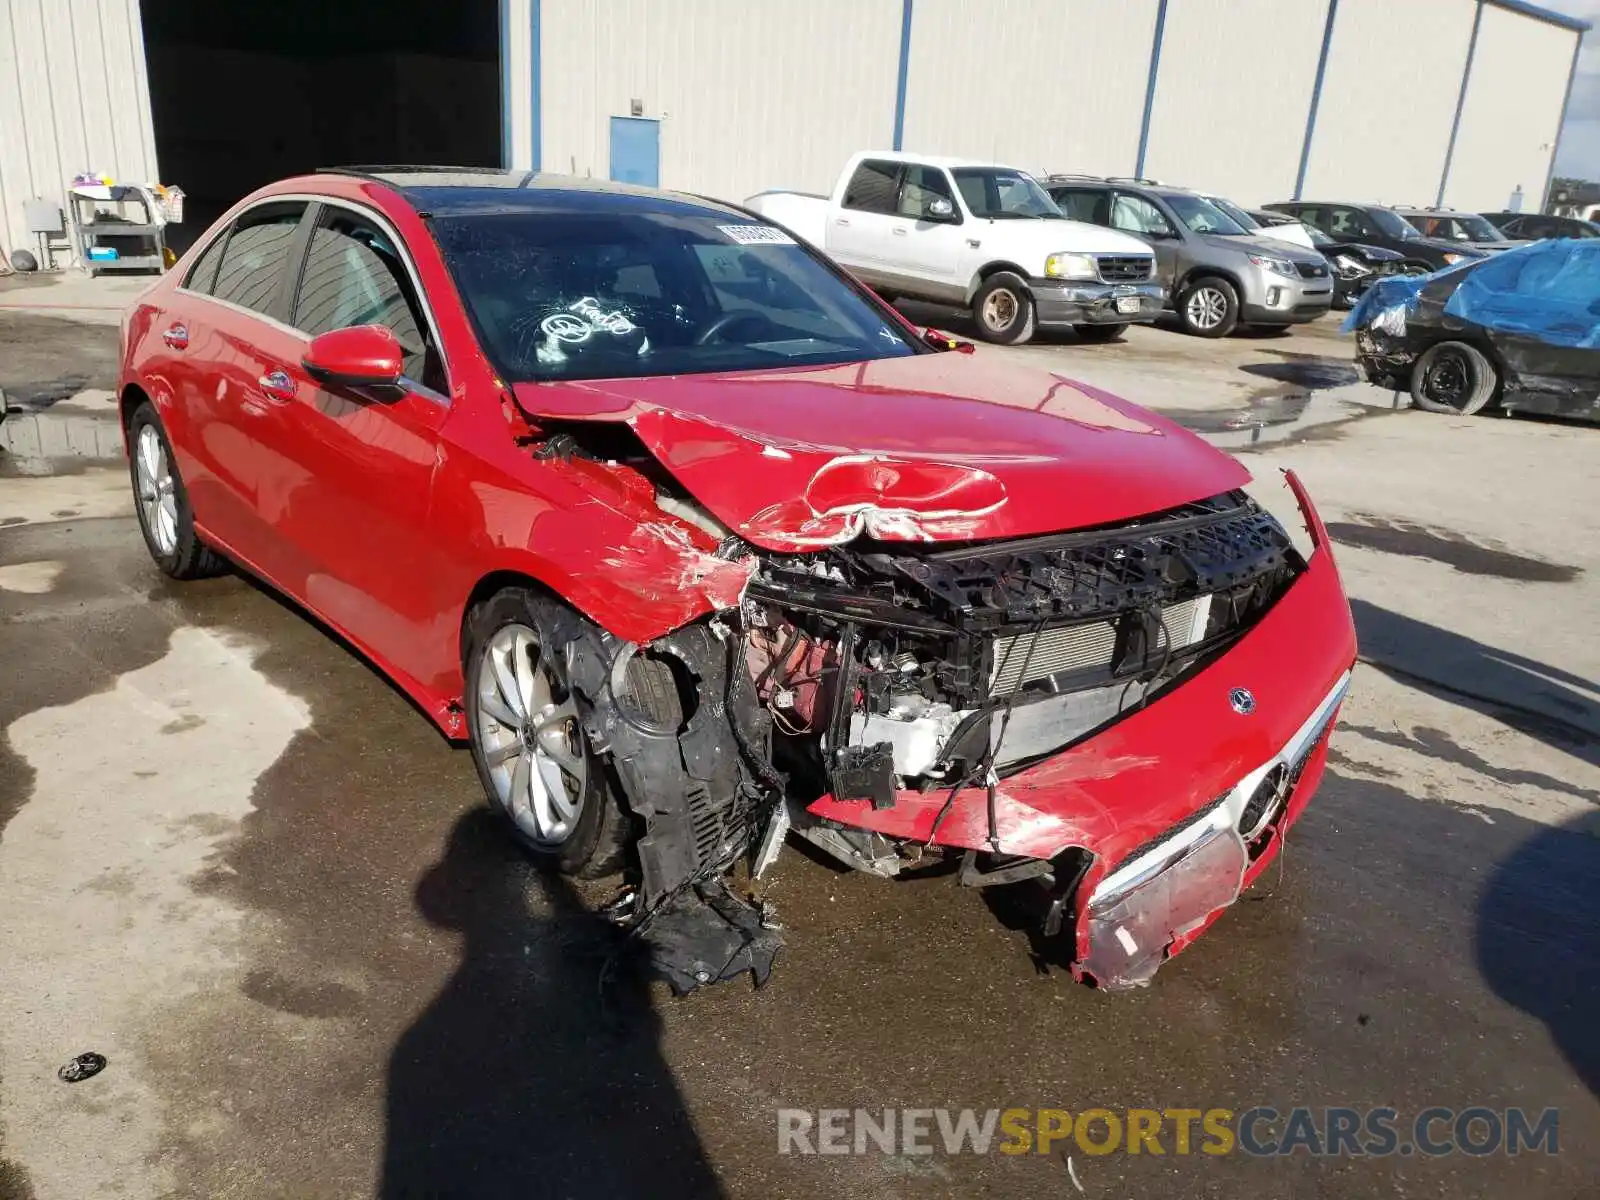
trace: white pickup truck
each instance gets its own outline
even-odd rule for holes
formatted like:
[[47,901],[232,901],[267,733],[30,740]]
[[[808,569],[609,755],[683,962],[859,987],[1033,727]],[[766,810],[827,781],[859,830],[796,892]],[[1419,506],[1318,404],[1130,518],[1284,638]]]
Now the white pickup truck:
[[747,200],[747,207],[813,244],[886,298],[916,299],[969,308],[981,338],[1005,345],[1027,341],[1037,328],[1070,326],[1085,340],[1111,341],[1130,323],[1153,321],[1165,305],[1164,289],[1154,279],[1154,255],[1146,242],[1102,227],[1067,219],[1028,172],[998,165],[895,152],[866,152],[851,157],[829,197],[786,191],[765,191]]

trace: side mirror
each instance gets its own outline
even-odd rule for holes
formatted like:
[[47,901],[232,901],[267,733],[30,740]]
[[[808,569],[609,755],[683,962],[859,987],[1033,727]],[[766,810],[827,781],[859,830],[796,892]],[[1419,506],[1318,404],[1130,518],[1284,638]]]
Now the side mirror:
[[404,369],[404,351],[394,333],[385,326],[364,325],[329,331],[313,338],[302,360],[302,366],[310,377],[322,384],[350,388],[392,388],[397,386]]
[[959,340],[944,332],[928,327],[923,330],[921,336],[923,341],[928,345],[940,351],[953,351],[966,354],[975,354],[975,347],[973,343]]
[[950,220],[954,215],[954,208],[952,203],[949,199],[942,197],[935,197],[928,206],[928,214],[931,219],[938,220]]

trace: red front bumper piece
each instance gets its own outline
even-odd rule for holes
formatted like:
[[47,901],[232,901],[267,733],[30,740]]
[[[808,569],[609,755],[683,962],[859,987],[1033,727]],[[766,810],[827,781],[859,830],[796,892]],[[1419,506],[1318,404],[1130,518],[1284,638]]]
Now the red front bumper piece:
[[[1264,869],[1319,783],[1325,766],[1327,733],[1335,722],[1356,654],[1355,632],[1347,599],[1320,520],[1293,474],[1288,481],[1300,502],[1314,546],[1305,570],[1257,624],[1226,653],[1146,707],[1122,718],[1104,732],[1003,780],[997,789],[995,823],[1001,853],[1047,860],[1078,847],[1095,856],[1076,893],[1076,959],[1082,972],[1111,987],[1145,983],[1163,959],[1187,944]],[[971,786],[959,792],[934,837],[930,835],[948,792],[899,791],[891,808],[824,796],[808,808],[815,816],[903,840],[988,851],[990,828],[985,788]],[[1245,808],[1264,782],[1278,794],[1240,830]],[[1153,871],[1128,871],[1153,853],[1162,858]],[[1252,698],[1246,712],[1234,699],[1241,690]]]

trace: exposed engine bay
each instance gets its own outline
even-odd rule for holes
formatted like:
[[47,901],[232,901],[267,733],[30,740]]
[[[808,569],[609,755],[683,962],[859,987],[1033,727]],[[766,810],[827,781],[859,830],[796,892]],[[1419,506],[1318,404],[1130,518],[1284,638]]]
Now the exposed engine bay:
[[[963,856],[961,882],[974,886],[1043,881],[1050,899],[1043,930],[1058,935],[1066,902],[1092,856],[1074,856],[1070,868],[1010,851],[994,816],[999,781],[1081,742],[1149,703],[1239,640],[1306,568],[1279,523],[1240,491],[1118,525],[1002,542],[916,544],[863,539],[807,553],[775,553],[749,545],[702,510],[646,456],[629,463],[653,482],[656,506],[716,540],[716,558],[752,564],[741,602],[640,647],[574,623],[566,637],[572,686],[589,702],[591,741],[611,758],[622,794],[640,823],[637,887],[621,910],[655,954],[659,971],[681,992],[749,970],[763,980],[779,945],[775,931],[718,881],[746,853],[759,879],[792,831],[851,868],[889,877],[953,854]],[[989,794],[989,823],[983,846],[941,844],[939,819],[925,840],[898,839],[812,815],[807,809],[822,797],[890,810],[905,796],[938,793],[948,806],[966,788]],[[683,724],[669,729],[642,719],[632,700],[650,663],[670,671],[683,698]],[[541,453],[594,455],[594,440],[557,437]],[[627,450],[627,434],[619,429],[606,450]]]

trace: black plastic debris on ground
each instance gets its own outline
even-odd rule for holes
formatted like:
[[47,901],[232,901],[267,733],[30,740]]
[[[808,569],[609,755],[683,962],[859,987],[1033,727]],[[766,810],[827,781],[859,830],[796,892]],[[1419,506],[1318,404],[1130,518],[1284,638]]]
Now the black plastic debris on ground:
[[75,1057],[58,1070],[58,1077],[63,1081],[69,1083],[80,1082],[100,1073],[106,1066],[108,1061],[105,1056],[95,1052],[86,1052]]
[[777,927],[769,924],[760,908],[730,891],[720,880],[705,881],[668,899],[642,925],[638,934],[650,971],[668,982],[675,995],[683,996],[700,986],[731,980],[750,972],[757,987],[766,982],[783,939]]

